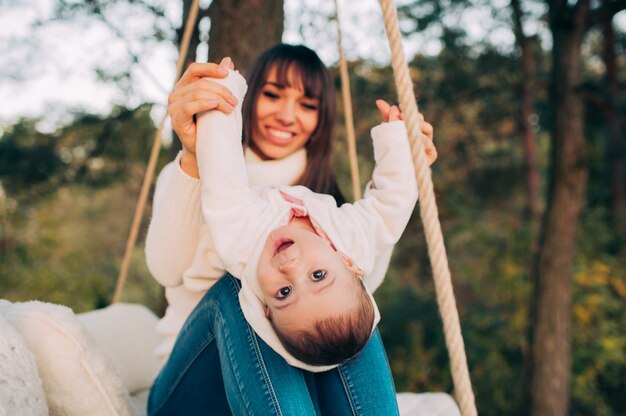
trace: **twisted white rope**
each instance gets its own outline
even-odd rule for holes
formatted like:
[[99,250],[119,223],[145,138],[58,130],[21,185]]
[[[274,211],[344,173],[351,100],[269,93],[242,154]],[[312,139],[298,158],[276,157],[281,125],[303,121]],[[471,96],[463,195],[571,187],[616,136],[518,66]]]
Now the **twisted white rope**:
[[476,416],[477,412],[468,369],[465,351],[446,253],[435,198],[430,168],[427,163],[418,114],[418,110],[408,67],[403,50],[396,9],[391,0],[380,0],[386,30],[392,54],[392,65],[402,113],[407,126],[413,158],[415,163],[416,176],[420,197],[420,214],[424,227],[433,274],[439,309],[442,316],[445,337],[449,355],[452,376],[455,388],[455,395],[463,416]]

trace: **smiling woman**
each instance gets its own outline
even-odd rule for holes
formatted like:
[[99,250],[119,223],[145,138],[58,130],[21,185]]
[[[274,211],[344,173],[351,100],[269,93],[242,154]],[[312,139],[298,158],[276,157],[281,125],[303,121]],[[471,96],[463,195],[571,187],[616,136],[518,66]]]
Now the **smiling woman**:
[[[258,414],[301,414],[349,412],[357,399],[363,414],[398,414],[397,406],[389,367],[376,330],[359,356],[341,367],[341,373],[350,375],[357,382],[351,387],[342,386],[340,371],[312,373],[294,368],[257,336],[242,317],[257,316],[261,325],[269,325],[261,304],[259,314],[250,315],[245,303],[239,304],[239,299],[246,297],[254,304],[259,300],[246,284],[240,289],[237,281],[228,276],[220,279],[224,265],[246,264],[249,260],[247,245],[265,238],[253,238],[244,227],[262,220],[258,213],[252,217],[234,206],[224,206],[220,210],[232,220],[202,218],[197,208],[200,189],[213,181],[229,192],[236,194],[233,180],[246,174],[252,186],[305,185],[315,191],[336,196],[320,197],[335,208],[343,202],[332,172],[332,135],[335,113],[335,98],[330,75],[315,53],[306,47],[280,44],[263,53],[249,71],[248,90],[242,113],[245,164],[230,153],[206,152],[213,159],[204,163],[205,171],[199,171],[195,145],[202,146],[203,137],[198,137],[193,115],[201,112],[229,114],[241,105],[241,98],[232,97],[235,92],[215,82],[226,76],[226,71],[214,64],[191,64],[171,96],[169,110],[173,125],[183,144],[182,154],[163,171],[157,183],[153,215],[146,243],[148,265],[156,279],[166,287],[169,309],[159,327],[162,334],[174,339],[180,330],[181,334],[163,371],[154,385],[150,399],[151,414],[165,414],[168,410],[218,412],[228,407],[236,414],[249,412],[247,397],[271,397],[277,408],[269,409],[262,405],[268,399],[259,398]],[[384,274],[389,260],[390,251],[377,256],[363,256],[370,268],[376,260],[378,270]],[[252,368],[265,368],[268,372],[260,379],[252,373],[242,372],[248,365]],[[213,386],[210,394],[190,395],[197,385]],[[234,377],[230,359],[217,359],[222,353],[237,358],[238,373]],[[199,344],[207,346],[200,356],[187,354]],[[315,284],[338,283],[337,277],[328,275]],[[216,321],[216,307],[230,319]],[[219,247],[220,268],[211,264]],[[359,279],[350,274],[352,282],[365,294]],[[236,334],[241,334],[241,341],[222,343]],[[219,204],[228,201],[214,196],[208,202]],[[305,276],[310,276],[326,267],[313,267]],[[220,66],[233,69],[232,61],[225,59]],[[426,129],[427,142],[432,146],[432,130]],[[331,302],[336,306],[351,304],[344,299]],[[245,392],[236,387],[240,384],[250,386]],[[230,227],[214,233],[211,227]],[[229,216],[238,212],[243,214],[237,220]],[[368,338],[372,324],[364,326]],[[375,279],[371,291],[383,280]],[[222,136],[224,143],[237,143]],[[278,253],[288,253],[295,244]],[[346,268],[340,258],[338,268]],[[271,253],[278,251],[271,242]],[[369,239],[355,239],[366,244]],[[195,376],[186,377],[191,369]],[[202,185],[195,178],[203,178]],[[372,371],[378,375],[372,380]]]
[[312,135],[318,124],[318,117],[319,99],[314,96],[307,96],[302,85],[295,84],[296,76],[292,68],[286,77],[287,83],[279,83],[275,67],[268,75],[257,101],[252,134],[255,139],[250,141],[250,148],[263,160],[280,159],[303,147]]
[[299,182],[317,192],[330,192],[342,203],[344,199],[334,181],[332,162],[332,144],[335,121],[335,93],[331,76],[315,52],[302,46],[287,48],[272,48],[261,55],[256,62],[256,71],[251,72],[248,82],[248,92],[243,107],[243,119],[252,121],[244,124],[243,131],[244,146],[248,146],[263,160],[280,160],[302,149],[306,149],[307,162]]

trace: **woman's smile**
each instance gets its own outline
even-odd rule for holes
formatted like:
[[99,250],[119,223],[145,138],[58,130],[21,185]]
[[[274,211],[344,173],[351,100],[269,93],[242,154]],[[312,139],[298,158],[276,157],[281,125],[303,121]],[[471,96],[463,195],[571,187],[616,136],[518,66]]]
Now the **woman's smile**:
[[283,145],[287,144],[291,141],[295,134],[295,133],[282,129],[266,126],[265,129],[268,133],[265,137],[267,140],[272,142],[277,145]]

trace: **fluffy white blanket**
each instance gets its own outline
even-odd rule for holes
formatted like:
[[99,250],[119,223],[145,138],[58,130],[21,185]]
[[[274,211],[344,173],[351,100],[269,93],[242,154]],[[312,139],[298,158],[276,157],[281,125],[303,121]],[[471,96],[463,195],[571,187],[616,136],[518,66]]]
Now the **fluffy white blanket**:
[[41,381],[37,369],[33,355],[18,332],[6,321],[0,312],[0,416],[8,416],[12,415],[33,416],[48,415],[48,409]]

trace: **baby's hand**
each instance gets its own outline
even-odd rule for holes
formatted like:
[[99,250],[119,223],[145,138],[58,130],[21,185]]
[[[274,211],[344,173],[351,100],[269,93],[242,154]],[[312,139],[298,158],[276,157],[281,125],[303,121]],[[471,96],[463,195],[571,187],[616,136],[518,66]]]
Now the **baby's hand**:
[[[424,140],[426,157],[429,165],[434,163],[438,156],[436,148],[433,142],[434,130],[432,125],[424,120],[424,116],[420,113],[418,113],[420,121],[421,130]],[[388,122],[400,120],[403,120],[403,116],[398,107],[396,106],[392,106],[382,99],[377,99],[376,105],[380,112],[382,118],[384,122]]]
[[388,122],[392,121],[403,120],[402,114],[397,106],[392,106],[388,103],[381,99],[376,100],[376,105],[379,111],[384,122]]

